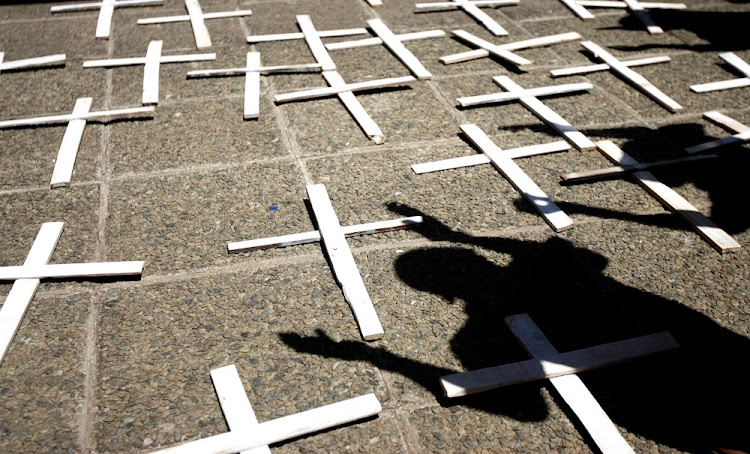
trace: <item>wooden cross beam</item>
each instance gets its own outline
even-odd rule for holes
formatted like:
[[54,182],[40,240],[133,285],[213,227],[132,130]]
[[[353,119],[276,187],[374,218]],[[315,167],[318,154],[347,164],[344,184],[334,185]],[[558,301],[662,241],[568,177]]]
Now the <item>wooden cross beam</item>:
[[596,148],[595,144],[556,113],[540,101],[537,97],[542,96],[556,95],[587,90],[593,87],[590,83],[580,83],[528,89],[524,89],[506,76],[497,76],[492,79],[507,92],[461,98],[457,99],[461,106],[466,107],[517,100],[528,109],[563,136],[580,151],[588,151]]
[[750,86],[750,65],[732,52],[728,52],[719,54],[719,57],[745,77],[702,84],[691,85],[690,89],[695,92],[700,93],[735,88],[745,87]]
[[719,156],[711,153],[705,155],[701,155],[670,159],[625,166],[616,166],[592,170],[569,173],[560,175],[561,180],[561,184],[573,184],[598,179],[620,176],[637,171],[660,167],[686,163],[700,160],[717,158]]
[[382,0],[367,0],[367,3],[372,7],[382,7],[383,5]]
[[679,346],[668,332],[626,340],[560,354],[526,313],[507,317],[505,323],[533,359],[522,362],[441,377],[441,384],[448,397],[456,397],[514,384],[547,378],[580,421],[603,453],[632,453],[633,451],[593,396],[575,373],[594,369],[673,349]]
[[253,119],[257,119],[259,115],[260,89],[260,74],[270,74],[294,72],[302,72],[321,71],[321,64],[315,64],[266,66],[261,66],[261,57],[259,52],[247,52],[246,68],[235,68],[191,71],[186,74],[188,78],[220,77],[245,75],[245,92],[243,116],[245,120]]
[[683,109],[683,107],[657,88],[641,75],[630,69],[630,66],[636,66],[670,61],[669,57],[660,56],[647,58],[625,62],[619,60],[601,47],[590,41],[584,41],[580,43],[592,54],[595,59],[603,61],[605,65],[595,65],[580,67],[568,68],[557,70],[552,70],[551,75],[555,77],[593,72],[605,70],[610,70],[634,86],[645,94],[670,111],[674,113]]
[[155,110],[153,106],[136,108],[121,109],[108,111],[90,112],[92,98],[78,98],[72,113],[43,117],[0,121],[0,129],[44,125],[67,124],[67,128],[58,152],[50,184],[50,188],[66,187],[70,185],[74,165],[87,121],[94,121],[105,122],[118,119],[152,117]]
[[144,65],[144,70],[142,104],[146,105],[153,104],[158,104],[159,98],[159,77],[161,64],[190,62],[215,60],[216,53],[204,54],[178,55],[162,56],[162,49],[163,41],[151,41],[148,46],[146,56],[144,57],[112,59],[85,61],[83,64],[83,68],[104,67],[109,68],[123,66]]
[[422,3],[414,4],[418,12],[437,11],[442,10],[459,8],[471,16],[496,36],[503,36],[509,33],[491,17],[478,8],[481,6],[494,7],[513,5],[519,4],[520,0],[450,0],[446,2]]
[[188,12],[188,15],[140,19],[136,22],[141,25],[170,23],[177,22],[190,22],[192,27],[196,45],[198,49],[204,49],[212,46],[211,38],[205,23],[205,19],[212,19],[238,17],[248,16],[252,14],[252,10],[242,10],[221,12],[203,13],[198,0],[185,0],[185,5]]
[[651,9],[663,9],[680,10],[688,8],[685,4],[679,3],[665,3],[643,2],[636,0],[623,0],[617,1],[603,0],[594,0],[590,1],[584,0],[579,0],[575,2],[581,8],[589,7],[616,8],[628,9],[630,13],[646,26],[647,30],[650,34],[663,34],[663,29],[656,24],[646,10]]
[[63,222],[49,222],[42,225],[23,265],[0,267],[0,281],[15,281],[9,293],[0,309],[0,365],[40,284],[40,279],[49,278],[119,276],[140,275],[144,265],[143,261],[96,263],[68,264],[47,265],[54,251],[63,229]]
[[536,184],[512,159],[518,157],[526,157],[535,155],[569,150],[570,146],[564,141],[504,151],[498,147],[480,128],[473,124],[464,124],[459,127],[475,146],[481,150],[482,154],[428,163],[413,165],[412,169],[418,174],[467,166],[490,162],[534,207],[555,232],[559,232],[573,227],[573,222]]
[[750,142],[750,127],[747,126],[727,116],[716,111],[712,111],[703,113],[703,117],[735,133],[734,135],[724,138],[711,141],[698,145],[685,148],[685,151],[689,153],[696,153],[723,146],[738,143]]
[[422,217],[412,217],[382,222],[343,227],[339,223],[324,185],[307,185],[309,198],[319,229],[315,231],[270,238],[232,243],[227,244],[229,253],[271,248],[314,242],[322,240],[335,276],[342,288],[345,298],[350,305],[365,340],[376,340],[383,336],[383,330],[363,282],[349,247],[346,241],[347,236],[382,232],[409,227],[422,221]]
[[101,2],[93,3],[54,6],[51,7],[51,13],[90,10],[100,9],[100,13],[98,18],[95,36],[98,39],[109,39],[111,36],[113,12],[115,8],[122,7],[149,6],[161,5],[164,0],[102,0]]
[[65,66],[66,60],[66,54],[58,54],[12,61],[4,61],[4,52],[0,52],[0,72],[11,70],[18,70],[31,69],[43,67],[60,66]]
[[552,35],[499,45],[496,45],[463,30],[453,30],[452,35],[471,45],[480,48],[473,50],[449,55],[441,57],[439,61],[444,64],[452,64],[476,59],[486,57],[491,55],[503,61],[512,63],[522,70],[526,70],[526,66],[532,64],[532,62],[517,55],[512,51],[549,46],[555,44],[582,39],[580,33],[574,32]]
[[326,50],[345,49],[383,44],[419,79],[429,79],[433,76],[423,65],[402,43],[404,41],[409,41],[418,39],[442,37],[446,34],[441,30],[434,30],[396,35],[379,19],[374,19],[366,21],[370,28],[378,37],[360,40],[326,44]]
[[[741,247],[734,239],[703,214],[694,206],[676,192],[656,179],[652,173],[647,171],[637,171],[631,174],[633,179],[670,210],[679,215],[701,236],[710,244],[721,253],[725,253],[738,251]],[[625,153],[611,141],[601,141],[596,143],[601,153],[615,164],[622,166],[632,166],[640,163]]]
[[198,453],[205,454],[228,454],[240,452],[244,454],[259,454],[270,453],[268,445],[342,425],[377,415],[382,409],[377,397],[371,393],[262,423],[258,423],[235,366],[231,365],[210,371],[211,377],[230,432],[205,438],[157,451],[158,454]]

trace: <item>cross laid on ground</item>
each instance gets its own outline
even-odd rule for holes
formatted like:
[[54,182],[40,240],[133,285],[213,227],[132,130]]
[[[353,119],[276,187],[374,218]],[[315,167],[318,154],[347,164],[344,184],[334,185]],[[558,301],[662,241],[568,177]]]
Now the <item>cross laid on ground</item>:
[[703,117],[735,133],[731,136],[711,141],[698,145],[685,148],[685,151],[689,153],[696,153],[723,146],[739,143],[750,142],[750,127],[747,126],[717,111],[711,111],[703,113]]
[[221,77],[245,75],[245,91],[243,115],[245,120],[258,118],[259,114],[260,90],[260,74],[312,72],[321,72],[321,64],[284,65],[272,66],[261,66],[261,56],[259,52],[247,52],[246,67],[242,68],[215,69],[191,71],[187,73],[187,78]]
[[159,98],[159,77],[161,64],[206,61],[216,60],[216,53],[204,54],[180,55],[173,55],[163,56],[162,51],[163,41],[151,41],[148,46],[146,56],[142,57],[98,60],[86,61],[82,64],[84,68],[104,67],[109,68],[123,66],[144,65],[143,89],[142,104],[146,105],[153,104],[158,104]]
[[683,107],[657,88],[641,75],[630,69],[630,66],[639,66],[649,64],[667,62],[671,60],[668,56],[659,56],[627,61],[621,61],[599,46],[590,41],[584,41],[580,44],[589,51],[595,59],[603,61],[604,64],[593,65],[560,69],[550,71],[551,77],[556,77],[572,75],[578,75],[593,72],[610,70],[640,90],[645,94],[670,111],[674,113],[683,109]]
[[[675,191],[659,181],[651,172],[641,170],[630,174],[633,179],[666,207],[683,218],[701,236],[710,244],[721,253],[733,252],[737,251],[742,247],[734,239],[703,214],[694,206]],[[614,163],[621,166],[634,166],[640,163],[625,153],[611,141],[601,141],[596,143],[600,152],[607,158]]]
[[367,21],[369,27],[377,37],[359,40],[327,44],[325,46],[327,50],[345,49],[375,45],[384,45],[419,79],[429,79],[433,76],[414,55],[401,42],[429,38],[436,38],[445,36],[445,32],[441,30],[433,30],[396,35],[379,19],[373,19]]
[[0,281],[15,281],[0,310],[0,365],[40,284],[40,279],[51,278],[68,278],[118,276],[129,276],[142,274],[144,261],[66,264],[47,264],[53,254],[63,229],[63,222],[49,222],[42,225],[23,265],[0,267]]
[[151,6],[161,5],[164,0],[102,0],[101,2],[93,3],[54,6],[51,7],[51,13],[90,10],[100,9],[100,13],[98,19],[95,37],[99,39],[108,39],[111,37],[113,13],[115,8],[122,7]]
[[66,187],[70,185],[73,169],[85,127],[88,121],[94,121],[105,122],[118,119],[152,117],[155,110],[153,106],[105,111],[91,112],[92,98],[78,98],[72,113],[51,116],[12,120],[0,121],[0,129],[46,125],[68,124],[56,159],[52,177],[50,183],[50,188]]
[[205,23],[205,19],[212,19],[238,17],[248,16],[252,14],[252,10],[243,10],[207,13],[203,13],[198,0],[185,0],[185,6],[189,15],[162,17],[157,17],[141,19],[137,20],[137,24],[141,25],[158,24],[178,22],[190,22],[192,27],[196,45],[198,49],[204,49],[212,46],[211,38]]
[[302,34],[265,35],[248,37],[248,42],[254,43],[281,40],[304,38],[314,57],[321,66],[323,70],[322,74],[328,83],[329,87],[315,89],[275,96],[275,101],[279,103],[337,95],[341,101],[363,130],[367,136],[377,144],[382,144],[385,140],[385,136],[379,127],[364,109],[352,91],[364,90],[389,86],[402,85],[415,80],[413,76],[407,76],[376,80],[352,84],[347,84],[336,70],[336,66],[321,40],[321,36],[342,36],[354,34],[367,33],[366,29],[335,30],[328,33],[317,31],[308,15],[300,15],[296,18]]
[[21,70],[55,66],[65,66],[66,58],[66,54],[58,54],[12,61],[4,61],[4,52],[0,52],[0,72],[11,70]]
[[480,49],[473,50],[449,55],[441,57],[439,61],[444,64],[452,64],[476,59],[486,57],[491,55],[503,61],[511,63],[521,70],[526,70],[526,66],[531,65],[532,62],[515,54],[512,51],[549,46],[555,44],[582,39],[582,36],[578,33],[574,32],[552,35],[499,45],[496,45],[463,30],[453,30],[452,35]]
[[283,417],[262,423],[258,422],[243,386],[235,365],[230,365],[211,371],[211,377],[230,432],[205,438],[157,451],[160,454],[194,453],[209,454],[239,453],[246,454],[261,454],[270,453],[269,444],[276,443],[375,416],[383,410],[375,394],[368,394]]
[[480,128],[473,124],[464,124],[459,127],[469,139],[483,154],[474,155],[427,163],[412,165],[414,172],[418,174],[483,164],[489,162],[526,198],[556,233],[573,227],[573,222],[536,184],[512,159],[570,150],[570,146],[564,141],[506,150],[499,148]]
[[492,7],[515,5],[520,4],[520,0],[449,0],[446,2],[424,3],[415,4],[417,12],[439,11],[442,10],[459,8],[471,16],[496,36],[503,36],[509,33],[491,17],[478,8],[481,6]]
[[745,87],[750,86],[750,65],[732,52],[728,52],[719,54],[719,57],[745,77],[702,84],[691,85],[690,89],[695,92],[700,93],[735,88]]
[[[636,0],[623,0],[619,1],[603,0],[579,0],[574,2],[585,11],[585,7],[615,8],[626,9],[642,23],[646,26],[647,30],[650,34],[663,34],[663,29],[656,24],[646,10],[651,9],[683,10],[688,7],[682,3],[665,3],[643,2]],[[585,18],[594,18],[592,16]]]
[[632,453],[633,451],[591,393],[575,373],[595,369],[670,350],[680,346],[668,332],[663,332],[560,354],[526,313],[506,317],[505,323],[533,359],[520,362],[441,377],[441,384],[448,397],[458,397],[514,384],[543,379],[548,379],[569,407],[576,415],[600,450],[604,453]]
[[383,330],[372,302],[365,287],[350,249],[345,238],[349,236],[377,233],[409,227],[422,222],[422,216],[410,217],[381,222],[341,227],[324,185],[307,185],[308,195],[319,230],[270,238],[237,242],[228,244],[228,252],[235,253],[261,249],[273,248],[322,241],[329,259],[333,273],[340,285],[346,299],[350,305],[364,340],[376,340],[383,336]]
[[579,83],[527,89],[521,87],[506,76],[496,76],[492,79],[499,85],[506,90],[506,92],[460,98],[456,99],[462,107],[468,107],[508,101],[518,101],[559,133],[578,149],[582,151],[588,151],[596,148],[595,144],[556,113],[540,101],[537,97],[563,94],[587,90],[594,87],[589,83]]

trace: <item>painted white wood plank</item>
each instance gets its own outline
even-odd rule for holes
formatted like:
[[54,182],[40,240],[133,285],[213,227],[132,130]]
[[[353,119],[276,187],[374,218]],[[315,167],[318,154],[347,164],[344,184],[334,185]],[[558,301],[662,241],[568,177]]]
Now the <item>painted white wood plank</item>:
[[240,68],[232,68],[201,70],[188,71],[187,76],[189,78],[219,77],[232,76],[243,76],[249,72],[257,72],[261,74],[266,74],[292,72],[321,72],[321,64],[314,64],[286,65],[244,67]]
[[[50,8],[51,13],[76,11],[87,10],[95,10],[99,9],[103,6],[103,2],[95,2],[93,3],[62,5],[55,5]],[[152,6],[163,4],[163,0],[121,0],[115,2],[115,8],[121,7]]]
[[547,96],[563,94],[589,90],[593,88],[592,84],[585,82],[580,83],[567,84],[545,87],[541,87],[529,89],[522,89],[515,91],[459,98],[457,100],[461,106],[467,107],[492,103],[496,103],[519,100],[525,97],[532,97]]
[[[211,370],[210,373],[225,419],[229,428],[230,432],[235,432],[246,431],[251,432],[257,429],[258,421],[243,386],[235,365],[230,365],[220,368]],[[240,452],[240,454],[271,454],[270,448],[267,445]]]
[[275,95],[274,99],[276,103],[298,101],[336,95],[340,93],[358,91],[397,85],[403,85],[417,80],[412,76],[402,76],[400,77],[390,78],[347,84],[306,90],[292,93]]
[[[587,151],[595,149],[596,145],[582,133],[576,129],[554,111],[545,105],[535,97],[522,97],[519,100],[525,107],[533,112],[546,123],[551,127],[557,131],[578,149],[582,151]],[[518,85],[506,76],[497,76],[492,79],[507,91],[513,91],[524,90]]]
[[[420,174],[490,163],[489,158],[484,154],[476,154],[467,156],[413,165],[411,167],[415,173]],[[504,155],[512,159],[521,158],[556,152],[567,151],[572,147],[565,141],[558,141],[550,143],[534,145],[507,150],[503,150]]]
[[610,66],[611,70],[623,78],[671,112],[676,112],[682,110],[682,106],[657,88],[644,77],[625,65],[612,55],[601,47],[591,41],[584,41],[580,43],[587,49],[598,59]]
[[717,158],[719,155],[711,154],[700,155],[642,163],[630,166],[617,166],[563,174],[559,175],[563,183],[571,184],[595,179],[604,178],[657,167],[679,164],[700,160]]
[[[382,144],[385,140],[385,136],[379,127],[357,99],[355,95],[350,91],[338,93],[338,97],[367,136],[376,144]],[[331,87],[340,87],[346,85],[345,81],[337,71],[324,71],[323,76]]]
[[720,53],[719,57],[732,66],[738,71],[742,73],[746,77],[750,77],[750,64],[749,64],[743,60],[733,52],[728,52],[724,53]]
[[[160,24],[167,23],[186,22],[191,20],[189,15],[181,15],[177,16],[144,18],[137,20],[137,24],[142,25]],[[237,10],[235,11],[228,11],[205,13],[202,16],[204,20],[209,19],[218,19],[225,18],[242,17],[252,15],[252,10]]]
[[349,303],[362,335],[365,340],[375,340],[381,338],[384,334],[383,329],[348,245],[324,185],[307,185],[307,191],[318,225],[321,237],[335,275],[343,291],[345,298]]
[[[624,1],[612,0],[577,0],[577,2],[580,6],[589,7],[614,8],[623,9],[627,9],[627,5]],[[659,9],[682,10],[687,9],[687,5],[683,3],[670,3],[648,2],[640,2],[641,6],[646,9]]]
[[[550,73],[552,77],[559,77],[564,76],[585,74],[593,72],[606,71],[610,70],[610,66],[606,64],[597,64],[595,65],[590,65],[551,70]],[[671,61],[671,57],[667,56],[655,56],[653,57],[649,57],[624,61],[620,62],[627,67],[633,67],[667,62]]]
[[495,36],[504,36],[509,34],[496,20],[480,9],[477,5],[469,3],[462,3],[461,8],[480,23]]
[[[277,41],[286,40],[301,39],[305,38],[303,33],[284,33],[282,34],[254,35],[247,37],[247,42],[252,44],[255,43]],[[369,32],[364,28],[355,28],[353,29],[343,29],[323,31],[318,31],[318,36],[322,38],[331,37],[336,37],[349,36],[362,34],[366,34]]]
[[77,115],[68,114],[12,120],[0,121],[0,129],[31,126],[37,125],[58,124],[67,123],[74,120],[79,119],[90,121],[96,121],[105,122],[109,120],[139,117],[144,115],[153,117],[155,110],[153,106],[144,107],[112,110],[111,111],[91,112],[87,114]]
[[296,17],[298,24],[309,47],[316,61],[322,65],[322,71],[335,70],[336,66],[325,48],[317,31],[308,15],[298,15]]
[[[601,451],[606,454],[615,453],[630,453],[634,452],[624,439],[620,432],[582,382],[576,375],[567,375],[548,379],[571,409],[577,416]],[[533,357],[538,359],[559,358],[559,354],[532,320],[525,314],[506,317],[506,323],[528,353]]]
[[452,33],[456,37],[473,45],[481,48],[487,51],[491,54],[503,60],[514,64],[520,68],[518,69],[525,69],[524,66],[531,65],[531,61],[515,54],[508,50],[489,42],[463,30],[453,30]]
[[[260,72],[255,71],[246,72],[243,116],[245,120],[256,119],[259,117],[260,87]],[[247,68],[259,67],[261,64],[261,57],[259,52],[247,52],[246,62]]]
[[199,49],[204,49],[212,46],[210,35],[205,23],[202,10],[198,0],[185,0],[185,4],[190,20],[195,40],[196,46]]
[[732,118],[717,111],[709,111],[703,113],[703,117],[713,122],[718,125],[727,129],[735,133],[741,133],[746,131],[750,131],[750,127],[747,126]]
[[[567,33],[557,34],[509,43],[499,45],[495,46],[502,51],[511,51],[528,49],[549,46],[555,44],[582,39],[582,36],[576,32],[569,32]],[[438,60],[444,64],[452,64],[460,62],[472,60],[489,56],[490,54],[489,50],[482,48],[470,51],[444,56]],[[462,30],[455,30],[451,32],[457,36],[456,32],[468,33]]]
[[588,20],[593,19],[596,17],[582,6],[575,0],[559,0],[567,7],[577,16],[581,19]]
[[[228,253],[234,253],[245,252],[255,250],[282,247],[301,244],[305,244],[320,241],[320,233],[317,230],[313,231],[267,238],[228,243]],[[350,226],[342,226],[342,231],[346,237],[379,233],[410,227],[423,222],[422,216],[414,216],[385,221],[380,221],[369,223]]]
[[482,0],[474,1],[454,0],[450,0],[446,2],[432,2],[415,4],[415,8],[420,12],[420,10],[440,10],[460,8],[463,4],[470,3],[477,6],[503,6],[518,5],[521,0]]
[[697,153],[733,144],[742,143],[750,141],[750,131],[746,131],[744,132],[735,134],[731,136],[711,141],[701,144],[685,148],[685,151],[689,153]]
[[98,18],[95,36],[98,39],[108,39],[111,35],[112,22],[115,5],[115,0],[103,0]]
[[701,84],[690,85],[690,89],[695,92],[701,93],[736,88],[740,88],[750,86],[750,78],[736,78],[738,79],[733,79]]
[[559,354],[559,359],[555,361],[548,359],[534,359],[444,376],[440,379],[442,387],[447,397],[459,397],[515,384],[572,374],[605,367],[612,365],[677,348],[679,345],[668,332],[653,334],[609,343]]
[[[653,174],[647,171],[640,171],[632,174],[635,181],[643,187],[664,205],[687,221],[696,231],[700,235],[715,248],[722,253],[733,252],[738,250],[742,247],[729,235],[721,229],[712,221],[701,213],[689,202],[672,189],[657,180]],[[638,164],[638,162],[624,152],[611,141],[599,141],[597,145],[602,154],[616,164],[624,166]]]
[[160,40],[156,41],[151,41],[148,46],[145,59],[144,70],[143,85],[142,104],[146,105],[153,104],[158,104],[159,96],[159,85],[160,63],[163,41]]
[[94,277],[136,275],[142,274],[144,263],[143,261],[125,261],[123,262],[110,262],[42,265],[34,266],[27,265],[21,266],[12,266],[0,267],[0,281],[24,279],[66,278],[73,277]]
[[635,0],[623,0],[631,13],[633,15],[646,26],[647,30],[650,34],[663,34],[663,29],[656,24],[639,1]]
[[473,143],[488,157],[493,165],[527,200],[539,213],[548,224],[557,232],[567,230],[573,226],[573,222],[538,186],[513,160],[505,155],[480,128],[473,124],[465,124],[459,126],[469,139]]
[[[133,57],[129,58],[108,59],[84,61],[83,68],[106,67],[142,65],[146,63],[146,57]],[[217,54],[213,53],[206,53],[207,54],[171,55],[161,56],[160,61],[161,64],[207,61],[215,60]]]
[[66,54],[58,54],[12,61],[3,61],[4,54],[0,51],[0,72],[9,70],[42,67],[55,66],[60,65],[64,66],[66,62]]
[[265,422],[258,425],[257,430],[252,433],[244,432],[231,432],[202,439],[158,451],[157,454],[231,454],[260,446],[267,445],[334,427],[377,415],[382,409],[377,397],[372,393],[354,398]]
[[[0,366],[24,317],[40,283],[40,279],[21,279],[15,281],[9,293],[0,309]],[[42,225],[24,263],[24,266],[46,265],[53,253],[63,229],[63,222],[49,222]]]
[[[356,40],[325,44],[326,50],[335,50],[365,47],[383,44],[383,40],[377,37],[369,38]],[[441,30],[427,30],[429,31],[424,31],[394,35],[402,42],[423,39],[436,38],[445,37],[445,32]]]
[[431,79],[432,75],[417,58],[412,52],[407,49],[393,32],[379,19],[373,19],[366,22],[373,31],[383,42],[386,47],[419,79]]
[[[51,188],[65,187],[70,185],[74,165],[86,124],[86,120],[82,119],[74,119],[69,122],[59,150],[50,183]],[[72,114],[74,116],[80,116],[89,113],[93,99],[91,98],[79,98],[76,102]]]

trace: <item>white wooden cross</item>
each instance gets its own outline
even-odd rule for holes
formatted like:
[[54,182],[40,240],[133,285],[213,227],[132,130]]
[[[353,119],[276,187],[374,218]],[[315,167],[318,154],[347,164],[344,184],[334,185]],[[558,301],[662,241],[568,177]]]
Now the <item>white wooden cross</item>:
[[9,70],[16,70],[29,69],[54,66],[64,66],[66,61],[66,54],[58,54],[12,61],[4,61],[4,52],[0,52],[0,73]]
[[240,452],[244,454],[263,454],[270,453],[268,445],[378,415],[382,408],[376,396],[371,393],[269,421],[262,423],[258,422],[243,386],[235,365],[230,365],[211,371],[211,377],[230,432],[205,438],[157,451],[160,454],[192,453],[197,454],[227,454]]
[[579,33],[574,32],[552,35],[499,45],[496,45],[463,30],[453,30],[452,35],[480,49],[473,50],[449,55],[441,57],[439,61],[444,64],[452,64],[476,59],[486,57],[491,55],[502,60],[513,64],[522,70],[526,70],[526,66],[532,64],[532,62],[515,54],[512,51],[549,46],[555,44],[583,39]]
[[471,16],[496,36],[503,36],[509,33],[491,17],[478,8],[481,6],[494,7],[513,5],[519,4],[521,0],[449,0],[446,2],[424,3],[414,4],[418,12],[423,12],[459,8]]
[[554,70],[550,72],[553,77],[584,74],[592,72],[610,70],[640,90],[645,94],[667,109],[671,112],[676,112],[682,110],[682,106],[661,91],[657,88],[641,75],[629,68],[632,66],[637,66],[649,64],[667,62],[671,60],[668,56],[659,56],[627,61],[621,61],[599,46],[590,41],[584,41],[580,44],[590,51],[595,59],[603,61],[605,64],[592,65],[580,67],[576,67]]
[[728,52],[719,54],[719,57],[745,77],[702,84],[691,85],[690,89],[695,92],[700,93],[735,88],[745,87],[750,86],[750,65],[732,52]]
[[562,94],[587,90],[594,87],[589,83],[579,83],[527,89],[523,88],[506,76],[497,76],[492,79],[499,85],[506,90],[506,92],[460,98],[457,99],[461,106],[466,107],[509,101],[518,101],[563,136],[580,151],[587,151],[595,149],[596,145],[582,133],[577,130],[555,112],[541,102],[537,97]]
[[187,78],[238,76],[245,75],[245,91],[243,115],[245,120],[253,119],[257,119],[259,115],[260,89],[260,75],[290,72],[298,72],[321,71],[321,64],[315,64],[264,66],[261,65],[261,56],[259,52],[247,52],[246,68],[235,68],[191,71],[187,73]]
[[685,151],[689,153],[696,153],[723,146],[738,143],[750,142],[750,127],[747,126],[727,116],[716,111],[710,111],[703,114],[705,118],[735,133],[731,136],[711,141],[698,145],[685,148]]
[[86,61],[82,64],[84,68],[103,67],[109,68],[123,66],[144,65],[143,89],[142,104],[146,105],[151,104],[158,104],[159,98],[159,77],[161,64],[190,62],[215,60],[217,54],[213,53],[207,54],[177,55],[162,56],[162,49],[163,41],[151,41],[148,46],[146,56],[142,57],[98,60]]
[[252,10],[243,10],[219,12],[207,13],[203,13],[198,0],[185,0],[185,5],[189,15],[162,17],[157,17],[141,19],[137,20],[137,24],[141,25],[171,23],[176,22],[190,22],[192,27],[196,45],[198,49],[204,49],[212,46],[211,38],[205,23],[205,19],[212,19],[238,17],[248,16],[252,14]]
[[111,36],[113,12],[115,8],[122,7],[149,6],[161,5],[164,0],[102,0],[101,2],[93,3],[54,6],[51,7],[51,13],[90,10],[100,9],[100,13],[98,18],[95,37],[99,39],[109,39]]
[[615,364],[680,347],[668,332],[664,332],[601,345],[560,354],[526,313],[506,317],[505,322],[530,356],[535,359],[441,377],[441,384],[448,397],[458,397],[514,384],[543,379],[548,379],[588,432],[602,453],[633,453],[632,449],[576,373]]
[[365,287],[345,237],[389,231],[409,227],[422,222],[422,216],[410,217],[381,222],[342,227],[339,223],[324,185],[307,185],[308,196],[319,228],[320,230],[269,238],[231,243],[228,244],[228,252],[234,253],[322,241],[330,261],[334,275],[342,288],[345,298],[350,305],[364,340],[376,340],[383,336],[383,329]]
[[501,150],[480,128],[473,124],[464,124],[459,127],[469,139],[483,154],[473,155],[428,163],[412,165],[414,172],[418,174],[481,164],[490,163],[529,201],[554,231],[559,232],[573,227],[573,222],[536,184],[512,159],[543,154],[569,150],[570,146],[564,141],[538,145],[509,150]]
[[53,254],[63,229],[63,222],[49,222],[42,225],[25,261],[22,266],[10,266],[0,267],[0,281],[15,281],[0,310],[0,365],[40,284],[40,279],[50,278],[120,276],[138,275],[142,274],[144,261],[66,264],[47,264]]
[[153,117],[155,110],[153,106],[105,111],[91,112],[92,98],[78,98],[72,113],[41,117],[0,121],[0,129],[42,125],[67,124],[67,128],[58,152],[50,184],[50,188],[66,187],[70,185],[74,165],[87,121],[97,121],[104,122],[119,119],[149,117]]
[[[607,0],[579,0],[574,2],[578,5],[578,9],[573,11],[580,16],[581,8],[589,14],[585,7],[618,8],[626,9],[645,25],[649,34],[663,34],[663,29],[656,24],[646,10],[651,9],[658,9],[681,10],[688,8],[684,3],[665,3],[643,2],[636,0],[621,0],[617,1]],[[593,14],[591,17],[584,18],[593,18]]]
[[353,41],[326,44],[326,50],[345,49],[383,44],[419,79],[429,79],[433,76],[414,55],[401,42],[429,38],[436,38],[445,36],[445,32],[441,30],[433,30],[396,35],[379,19],[373,19],[367,21],[369,27],[377,37]]
[[[741,248],[740,244],[703,214],[694,206],[675,191],[659,181],[651,172],[643,170],[632,173],[633,179],[666,207],[683,218],[701,236],[710,244],[721,253],[734,252]],[[624,166],[632,166],[640,164],[624,152],[611,141],[601,141],[596,144],[604,156],[617,165]]]
[[308,15],[300,15],[296,17],[301,33],[289,34],[252,36],[248,37],[248,42],[254,43],[261,42],[304,38],[317,62],[321,65],[324,77],[329,85],[328,87],[275,96],[276,103],[316,98],[337,95],[368,137],[377,144],[382,144],[385,140],[385,136],[379,127],[364,109],[354,95],[353,91],[405,84],[415,80],[413,76],[408,76],[376,80],[353,84],[347,84],[337,71],[334,63],[321,39],[322,36],[341,36],[364,33],[368,33],[366,29],[335,30],[331,32],[317,32]]

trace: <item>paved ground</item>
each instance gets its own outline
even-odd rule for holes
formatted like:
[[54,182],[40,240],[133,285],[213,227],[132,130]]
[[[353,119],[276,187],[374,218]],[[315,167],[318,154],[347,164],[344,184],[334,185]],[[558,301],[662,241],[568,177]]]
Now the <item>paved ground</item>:
[[[575,228],[556,235],[504,179],[489,165],[417,176],[410,164],[476,153],[459,135],[458,124],[476,122],[504,149],[557,140],[551,129],[516,103],[459,111],[454,98],[498,90],[489,76],[507,74],[524,87],[589,80],[595,87],[587,94],[549,99],[546,103],[593,139],[611,139],[641,161],[680,156],[681,148],[728,134],[700,118],[704,110],[720,110],[750,125],[750,88],[700,95],[687,90],[690,84],[737,77],[719,61],[718,52],[731,50],[750,62],[750,4],[740,0],[686,0],[691,9],[652,14],[668,33],[652,37],[621,10],[597,11],[598,19],[583,23],[556,0],[522,0],[521,5],[488,10],[512,35],[495,39],[463,12],[414,14],[411,0],[384,0],[385,7],[373,10],[362,0],[201,1],[206,12],[251,7],[252,18],[209,21],[217,62],[162,66],[161,99],[153,120],[87,126],[70,189],[47,189],[63,126],[0,131],[0,265],[21,265],[42,222],[65,221],[65,230],[52,262],[146,260],[145,273],[140,281],[53,281],[42,285],[0,369],[0,452],[145,452],[227,430],[209,378],[210,369],[236,363],[253,407],[262,421],[374,391],[385,408],[377,419],[274,446],[277,452],[584,452],[594,449],[573,415],[545,381],[454,400],[444,399],[437,380],[444,374],[527,359],[503,322],[507,315],[528,312],[561,352],[668,329],[682,346],[674,353],[580,375],[637,452],[709,452],[722,448],[750,451],[747,423],[750,393],[742,364],[750,354],[750,220],[746,206],[748,146],[725,149],[718,160],[655,172],[744,245],[740,252],[722,256],[638,186],[626,179],[560,187],[557,174],[609,165],[597,152],[568,152],[519,160],[519,164],[575,220]],[[242,121],[242,78],[185,80],[187,70],[244,65],[245,35],[296,31],[295,14],[309,14],[318,29],[363,27],[367,18],[381,17],[395,32],[462,28],[498,43],[575,30],[621,57],[668,54],[673,61],[637,70],[685,106],[684,112],[673,116],[609,72],[552,82],[548,69],[591,62],[577,42],[521,53],[537,64],[524,75],[489,59],[443,67],[437,57],[469,48],[449,37],[407,44],[436,77],[405,89],[373,91],[358,97],[388,137],[384,145],[370,143],[337,99],[274,106],[272,94],[324,84],[319,74],[263,77],[260,121]],[[0,9],[0,49],[8,60],[64,52],[69,56],[66,68],[1,74],[1,119],[70,111],[77,97],[93,96],[95,109],[139,106],[142,68],[82,69],[82,60],[144,55],[148,41],[163,38],[165,54],[196,52],[188,24],[137,26],[136,18],[183,14],[181,1],[165,0],[163,7],[117,9],[111,41],[93,39],[97,12],[51,15],[47,3],[6,2]],[[313,229],[304,188],[311,183],[325,183],[342,225],[422,213],[429,222],[417,229],[357,238],[349,242],[387,335],[380,341],[364,343],[319,244],[228,256],[226,243]],[[331,51],[343,77],[351,82],[409,74],[383,47]],[[257,45],[267,64],[311,62],[303,41]]]

